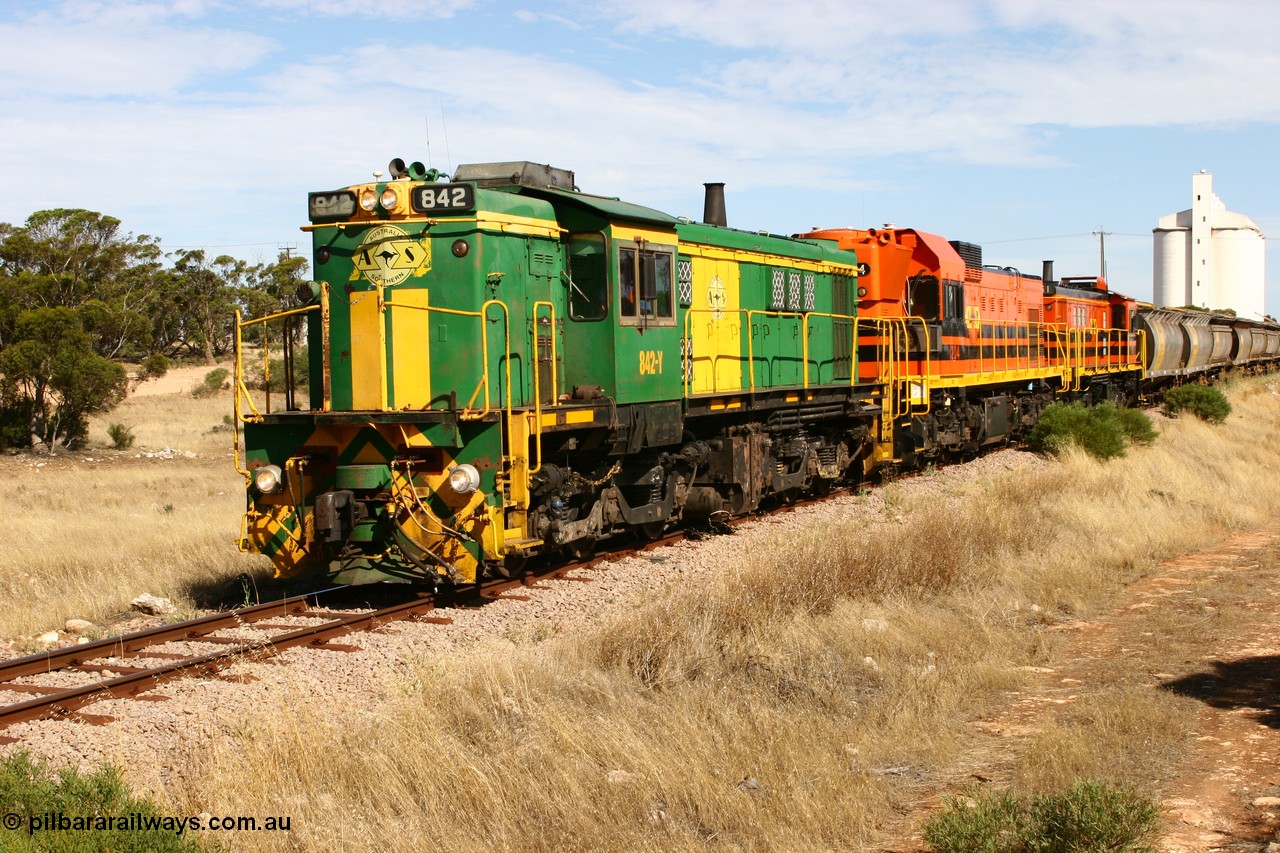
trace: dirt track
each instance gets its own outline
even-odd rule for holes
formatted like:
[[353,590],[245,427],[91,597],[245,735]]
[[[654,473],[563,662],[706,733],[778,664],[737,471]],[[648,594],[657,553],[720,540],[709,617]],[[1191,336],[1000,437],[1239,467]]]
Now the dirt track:
[[[1280,527],[1237,534],[1216,550],[1168,561],[1154,573],[1128,586],[1116,607],[1104,617],[1063,627],[1073,635],[1055,659],[1059,664],[1039,670],[1037,682],[1019,693],[997,714],[972,724],[979,734],[978,742],[954,780],[958,789],[977,781],[1001,786],[1010,780],[1017,755],[1042,726],[1104,679],[1114,679],[1117,666],[1127,668],[1125,682],[1198,699],[1191,749],[1178,764],[1175,776],[1163,789],[1164,819],[1156,847],[1165,853],[1197,853],[1201,851],[1280,852]],[[1235,608],[1229,633],[1212,634],[1208,643],[1183,656],[1176,672],[1152,671],[1146,664],[1168,653],[1146,654],[1165,639],[1152,630],[1153,612],[1211,626],[1218,609]],[[888,838],[879,848],[884,851],[923,851],[920,826],[951,790],[931,792],[897,838]]]

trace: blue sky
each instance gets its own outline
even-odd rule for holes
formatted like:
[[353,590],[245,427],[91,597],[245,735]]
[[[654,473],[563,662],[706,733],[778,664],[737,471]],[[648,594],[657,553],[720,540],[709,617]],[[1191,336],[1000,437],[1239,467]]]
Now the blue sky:
[[704,181],[725,181],[730,225],[787,234],[818,226],[899,224],[983,244],[986,260],[1039,273],[1041,259],[1056,259],[1058,275],[1095,274],[1099,263],[1096,231],[1106,231],[1111,286],[1150,299],[1153,229],[1159,216],[1190,207],[1191,174],[1206,168],[1229,209],[1250,216],[1268,236],[1268,312],[1280,310],[1280,5],[1268,0],[915,0],[910,4],[758,0],[544,0],[529,4],[496,0],[113,0],[9,0],[0,7],[0,221],[18,224],[38,208],[84,207],[119,217],[128,231],[156,235],[167,249],[203,246],[250,260],[271,260],[280,245],[303,245],[306,193],[362,181],[397,155],[448,171],[457,163],[525,159],[573,169],[580,187],[699,219]]

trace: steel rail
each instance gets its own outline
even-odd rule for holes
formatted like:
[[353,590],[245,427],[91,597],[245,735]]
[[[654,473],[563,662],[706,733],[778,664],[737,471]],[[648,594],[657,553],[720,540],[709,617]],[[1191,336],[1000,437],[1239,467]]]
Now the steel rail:
[[[0,663],[0,692],[10,690],[35,696],[27,701],[0,707],[0,731],[17,723],[42,719],[71,718],[95,724],[110,722],[114,717],[80,713],[79,709],[96,702],[127,698],[168,698],[142,695],[168,681],[191,675],[210,676],[239,661],[273,657],[290,648],[306,647],[352,652],[356,647],[333,644],[329,641],[359,631],[370,631],[395,621],[416,620],[448,625],[452,618],[426,615],[439,607],[470,607],[469,601],[502,599],[522,600],[528,597],[511,592],[521,588],[535,588],[541,580],[591,581],[567,574],[574,570],[603,569],[606,564],[687,539],[685,529],[677,529],[655,539],[572,562],[536,568],[516,578],[492,580],[368,612],[337,615],[332,611],[316,610],[320,597],[346,588],[337,587],[65,648]],[[65,670],[115,673],[112,678],[73,688],[11,684],[15,679]],[[327,620],[314,625],[296,627],[274,624],[256,625],[259,630],[284,629],[283,634],[248,640],[215,636],[216,631],[233,627],[251,627],[272,617],[293,616]],[[228,647],[213,652],[187,655],[146,650],[171,642],[222,644]],[[103,658],[164,658],[168,662],[149,668],[90,663]],[[807,498],[773,508],[773,512],[786,512],[824,499]],[[728,526],[737,526],[769,511],[730,518]],[[0,735],[0,743],[12,743],[18,739]]]
[[[59,690],[22,702],[0,708],[0,729],[21,722],[44,718],[75,717],[78,709],[94,702],[136,696],[172,679],[188,675],[209,675],[241,660],[274,656],[287,649],[305,645],[347,651],[353,647],[326,645],[329,640],[360,630],[373,630],[385,623],[407,619],[446,623],[452,622],[446,617],[426,617],[426,613],[437,606],[430,600],[416,600],[369,612],[350,614],[262,639],[233,641],[236,646],[214,652],[188,656],[153,668],[136,669],[93,684]],[[206,637],[191,630],[212,632],[211,625],[230,625],[251,624],[235,620],[247,611],[261,619],[275,614],[305,615],[305,602],[314,596],[302,596],[269,604],[211,616],[178,625],[126,635],[96,644],[87,644],[63,651],[76,651],[77,655],[38,655],[4,664],[0,670],[6,677],[32,658],[43,660],[55,656],[69,660],[61,668],[66,669],[85,661],[108,656],[101,650],[135,647],[135,652],[150,646],[172,641],[223,642],[229,638]],[[95,645],[100,652],[86,655],[85,645]],[[89,720],[107,722],[109,718],[96,717]],[[123,667],[105,667],[112,670],[131,669]],[[179,635],[173,628],[187,630]]]
[[128,657],[143,649],[168,642],[192,640],[225,628],[250,624],[272,617],[303,615],[313,601],[318,602],[319,596],[336,591],[331,589],[205,616],[195,619],[31,655],[0,663],[0,684],[26,676],[48,673],[65,669],[102,657]]

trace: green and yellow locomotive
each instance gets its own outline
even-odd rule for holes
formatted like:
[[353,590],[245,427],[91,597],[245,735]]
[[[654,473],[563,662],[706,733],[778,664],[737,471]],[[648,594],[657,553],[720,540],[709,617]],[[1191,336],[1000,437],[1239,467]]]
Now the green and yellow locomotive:
[[[790,238],[726,228],[718,185],[708,185],[707,223],[690,222],[620,200],[579,192],[569,171],[523,162],[460,166],[446,182],[434,170],[396,160],[389,178],[308,197],[315,276],[299,309],[238,323],[236,406],[244,450],[236,458],[249,486],[241,547],[270,557],[280,577],[318,571],[345,583],[390,580],[463,584],[516,570],[528,557],[553,551],[582,557],[603,539],[621,533],[656,537],[670,524],[736,513],[825,488],[892,455],[893,383],[858,369],[857,256],[827,240]],[[252,396],[246,384],[244,347],[261,343],[264,371],[280,353],[290,380],[295,352],[310,368],[306,398],[290,384],[281,401]],[[879,320],[885,342],[901,320]]]

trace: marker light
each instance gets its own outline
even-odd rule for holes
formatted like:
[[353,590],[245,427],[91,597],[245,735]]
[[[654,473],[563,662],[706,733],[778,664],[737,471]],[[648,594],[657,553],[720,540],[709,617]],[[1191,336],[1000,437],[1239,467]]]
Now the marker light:
[[464,463],[450,468],[448,482],[450,487],[458,494],[468,494],[477,490],[480,485],[480,475],[478,469],[473,465]]
[[272,464],[258,468],[254,475],[254,485],[261,494],[272,494],[281,490],[283,486],[283,474],[280,467]]

